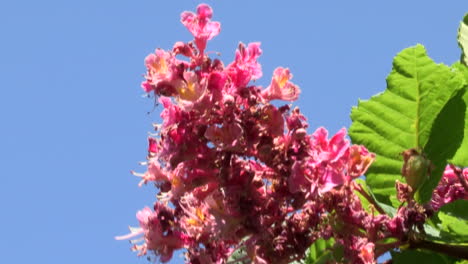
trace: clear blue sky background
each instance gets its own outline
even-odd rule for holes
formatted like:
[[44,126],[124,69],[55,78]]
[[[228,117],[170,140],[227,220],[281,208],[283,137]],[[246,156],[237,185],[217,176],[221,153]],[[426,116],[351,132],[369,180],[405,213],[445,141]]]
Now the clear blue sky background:
[[[145,258],[137,259],[127,242],[114,241],[113,236],[128,233],[127,224],[136,225],[135,211],[153,203],[154,191],[151,186],[137,188],[138,179],[130,175],[129,170],[145,170],[136,163],[145,159],[146,152],[146,138],[152,122],[157,121],[161,107],[152,111],[153,103],[144,97],[139,86],[144,72],[143,58],[157,47],[168,49],[178,40],[187,41],[192,37],[179,22],[180,12],[194,9],[201,2],[152,0],[128,1],[87,0],[71,1],[6,1],[0,1],[0,201],[2,237],[0,241],[0,263],[80,263],[146,263]],[[451,1],[237,1],[205,1],[214,7],[214,19],[222,22],[222,33],[208,45],[208,50],[221,52],[221,57],[227,64],[231,61],[238,42],[262,41],[263,78],[258,83],[267,85],[275,66],[289,67],[294,75],[294,80],[302,89],[302,98],[296,102],[310,119],[311,131],[323,125],[333,132],[350,125],[349,111],[359,98],[365,99],[385,88],[385,77],[389,73],[393,56],[404,48],[421,42],[425,45],[430,56],[438,62],[453,63],[461,55],[456,42],[458,23],[468,8],[467,0]]]

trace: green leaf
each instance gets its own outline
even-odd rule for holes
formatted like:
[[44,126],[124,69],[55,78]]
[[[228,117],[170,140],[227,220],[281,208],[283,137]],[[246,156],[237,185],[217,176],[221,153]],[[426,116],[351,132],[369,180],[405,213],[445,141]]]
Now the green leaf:
[[[403,164],[402,151],[412,148],[423,149],[427,148],[431,151],[427,156],[435,164],[436,168],[430,177],[430,183],[425,187],[419,200],[423,202],[429,200],[433,189],[441,177],[446,160],[454,153],[445,151],[445,146],[432,147],[435,143],[432,129],[438,115],[447,103],[465,84],[464,78],[458,71],[454,71],[445,65],[434,63],[427,55],[423,45],[417,46],[405,49],[396,56],[393,63],[393,69],[387,79],[387,90],[366,101],[359,101],[358,106],[353,108],[351,112],[351,118],[353,122],[349,130],[350,136],[354,144],[363,144],[371,151],[377,154],[375,162],[369,169],[366,175],[366,181],[380,201],[390,204],[390,195],[396,196],[395,180],[405,181],[401,176],[401,169]],[[427,145],[429,140],[432,145]]]
[[[465,87],[464,94],[460,94],[459,96],[454,103],[454,109],[457,104],[459,113],[452,111],[453,116],[452,117],[452,127],[456,124],[464,128],[459,128],[455,131],[462,134],[455,136],[458,138],[462,136],[463,140],[452,158],[449,162],[459,166],[464,167],[468,167],[468,114],[466,113],[468,108],[468,87]],[[463,75],[465,79],[466,83],[468,83],[468,67],[465,66],[459,63],[455,63],[452,67]],[[461,112],[465,113],[464,118],[461,117]],[[462,110],[464,107],[465,111]]]
[[[396,208],[393,207],[379,201],[363,179],[355,179],[356,183],[360,184],[363,189],[374,201],[388,216],[393,217],[396,215]],[[375,211],[371,211],[371,207],[368,205],[372,204],[361,194],[356,190],[355,191],[355,192],[358,196],[360,198],[362,207],[368,212],[371,213],[377,214],[379,213]]]
[[461,61],[464,65],[468,65],[468,12],[464,17],[463,21],[461,21],[458,33],[458,43],[460,47],[462,50]]
[[439,211],[443,212],[461,219],[465,221],[468,221],[468,200],[456,200],[441,207]]
[[[366,212],[371,213],[372,213],[371,206],[370,206],[371,204],[366,197],[363,196],[359,191],[355,190],[354,189],[354,193],[359,197],[362,207]],[[360,185],[361,185],[365,192],[369,194],[370,195],[366,184],[364,180],[359,178],[354,181]]]
[[[452,234],[453,234],[454,241],[467,242],[468,242],[468,222],[459,219],[450,215],[440,212],[439,214],[439,218],[441,221],[441,229],[446,232]],[[446,234],[445,237],[447,236]]]
[[328,261],[333,259],[333,246],[335,242],[333,238],[332,238],[328,240],[320,239],[316,240],[310,247],[307,255],[305,260],[305,264],[323,264],[328,262]]
[[247,259],[247,253],[245,247],[246,246],[241,246],[241,247],[234,251],[229,258],[227,262],[233,264],[244,264],[251,263],[251,261],[248,257]]
[[440,220],[439,227],[441,231],[441,236],[443,240],[449,243],[461,243],[465,244],[468,243],[468,200],[458,200],[451,203],[444,205],[440,210],[437,215],[438,219]]
[[420,263],[429,264],[449,264],[455,262],[450,258],[449,258],[437,253],[428,251],[410,250],[405,250],[400,252],[394,252],[396,251],[391,252],[392,258],[394,264]]
[[468,137],[463,136],[468,130],[464,129],[467,123],[465,121],[467,117],[466,112],[466,105],[464,97],[467,97],[466,89],[460,89],[448,102],[441,111],[434,122],[429,140],[424,149],[425,152],[435,166],[432,172],[432,176],[423,185],[420,189],[419,196],[423,198],[423,202],[427,202],[431,197],[434,189],[438,184],[448,162],[455,157],[459,160],[464,160],[468,152],[463,148],[462,143],[464,138],[468,139]]
[[433,240],[439,241],[440,239],[440,230],[433,226],[426,223],[424,225],[424,230],[427,235]]

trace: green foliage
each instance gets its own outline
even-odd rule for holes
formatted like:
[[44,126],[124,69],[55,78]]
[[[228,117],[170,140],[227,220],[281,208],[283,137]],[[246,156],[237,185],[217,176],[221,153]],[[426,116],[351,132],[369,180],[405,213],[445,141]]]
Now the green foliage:
[[433,242],[459,246],[464,246],[468,251],[468,211],[465,209],[468,208],[468,201],[464,200],[458,200],[454,202],[446,205],[434,216],[433,216],[429,224],[425,224],[426,239]]
[[418,263],[433,264],[449,264],[454,263],[454,260],[443,255],[434,252],[415,250],[406,250],[399,252],[391,252],[392,258],[394,264]]
[[450,203],[443,206],[440,210],[440,211],[458,218],[468,221],[468,200],[457,200],[455,201]]
[[[391,217],[394,217],[396,213],[396,209],[395,208],[384,203],[381,203],[375,196],[371,189],[367,186],[366,181],[365,181],[361,179],[356,179],[355,181],[359,184],[360,184],[363,189],[374,202],[378,206],[388,215]],[[371,204],[369,200],[357,191],[354,192],[358,195],[358,196],[361,202],[362,206],[367,212],[371,213],[378,214],[378,212],[372,212],[370,209],[370,204]]]
[[[362,207],[369,213],[372,213],[370,205],[371,204],[367,198],[362,195],[359,191],[355,190],[354,189],[354,193],[359,197]],[[366,182],[362,179],[356,179],[355,181],[362,187],[367,194],[369,194],[368,188]]]
[[229,258],[227,262],[231,264],[244,264],[251,263],[251,260],[247,257],[247,253],[245,247],[246,246],[242,246],[236,250],[232,254]]
[[[376,159],[366,174],[366,180],[356,180],[365,193],[355,191],[365,209],[370,213],[374,213],[371,204],[379,207],[392,218],[395,214],[400,203],[396,198],[395,180],[406,181],[402,176],[403,160],[402,152],[413,149],[429,160],[430,164],[424,163],[421,170],[416,171],[423,181],[412,184],[417,188],[415,198],[419,203],[424,204],[430,201],[434,189],[439,182],[446,165],[451,163],[461,167],[468,167],[468,14],[466,14],[458,30],[458,42],[462,51],[461,60],[451,67],[441,64],[437,64],[428,57],[424,46],[418,45],[405,49],[394,58],[392,71],[387,78],[387,90],[365,101],[360,101],[351,111],[352,125],[348,131],[353,143],[363,145],[376,154]],[[423,239],[430,241],[434,245],[441,244],[464,251],[468,249],[468,200],[458,200],[444,206],[430,219],[424,225],[425,235]],[[391,251],[393,263],[468,263],[468,260],[460,260],[428,250],[399,249]],[[333,239],[326,241],[320,238],[310,247],[305,263],[326,263],[332,261],[343,262],[343,256]],[[407,176],[417,174],[412,172],[417,169],[409,162]],[[414,183],[419,179],[411,178]]]
[[450,215],[443,212],[440,212],[438,216],[442,223],[440,228],[448,234],[453,234],[452,236],[456,241],[463,242],[468,242],[467,237],[468,239],[468,222],[466,221],[461,220],[458,218]]
[[427,202],[433,189],[439,181],[448,158],[453,154],[454,150],[447,151],[447,135],[433,129],[436,128],[447,132],[445,128],[438,125],[433,127],[435,122],[442,123],[448,122],[445,115],[438,119],[439,114],[447,103],[465,84],[462,74],[444,65],[435,63],[427,56],[426,51],[421,44],[401,51],[395,58],[393,64],[393,69],[387,79],[387,90],[366,101],[360,101],[357,107],[352,108],[351,117],[353,122],[349,131],[350,136],[354,143],[365,145],[369,150],[377,154],[376,160],[367,173],[367,182],[379,200],[390,204],[390,196],[395,195],[395,180],[399,179],[403,181],[401,177],[401,171],[403,164],[401,153],[406,150],[412,148],[423,150],[429,159],[434,163],[435,167],[426,183],[422,187],[420,201]]
[[[458,166],[464,167],[468,167],[468,113],[465,112],[468,107],[468,85],[467,85],[456,97],[452,99],[452,108],[465,109],[465,111],[452,111],[451,127],[458,125],[457,129],[452,130],[451,132],[453,136],[453,141],[458,140],[461,138],[463,139],[459,141],[459,146],[455,153],[450,162]],[[452,66],[454,70],[459,71],[464,77],[467,84],[468,84],[468,72],[468,68],[460,63],[457,63]],[[448,123],[447,126],[451,126]],[[456,143],[452,143],[453,146]],[[466,18],[468,19],[468,15]]]
[[468,200],[458,200],[442,207],[438,213],[436,217],[437,218],[438,226],[441,231],[440,236],[443,241],[453,244],[463,244],[468,245]]
[[335,242],[333,238],[332,238],[328,240],[320,239],[317,240],[310,246],[309,251],[305,260],[305,264],[324,264],[334,259],[334,246]]

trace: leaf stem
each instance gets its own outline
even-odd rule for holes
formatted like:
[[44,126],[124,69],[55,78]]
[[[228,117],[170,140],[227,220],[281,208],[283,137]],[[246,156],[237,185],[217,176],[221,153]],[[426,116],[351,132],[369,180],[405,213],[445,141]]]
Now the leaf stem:
[[386,214],[385,212],[377,202],[362,188],[361,184],[354,182],[353,182],[355,186],[354,186],[357,191],[371,203],[380,214]]

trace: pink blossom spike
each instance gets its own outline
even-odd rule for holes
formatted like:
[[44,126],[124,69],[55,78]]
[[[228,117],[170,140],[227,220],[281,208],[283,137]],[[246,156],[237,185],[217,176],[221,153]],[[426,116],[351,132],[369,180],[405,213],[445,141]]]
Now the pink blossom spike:
[[[462,170],[448,167],[434,193],[430,204],[424,206],[414,203],[407,184],[397,183],[397,198],[404,203],[392,219],[379,207],[363,208],[357,191],[365,191],[359,183],[352,181],[366,172],[376,157],[363,146],[351,145],[344,127],[332,136],[321,126],[312,135],[308,134],[309,123],[299,109],[288,104],[280,107],[269,102],[273,100],[297,101],[301,91],[291,80],[293,76],[287,68],[279,67],[274,70],[270,85],[264,89],[253,82],[262,76],[262,67],[258,60],[262,52],[259,42],[238,45],[234,61],[225,67],[220,57],[213,58],[204,53],[207,42],[220,32],[220,23],[211,21],[213,11],[210,6],[201,3],[195,13],[187,12],[181,13],[181,21],[194,36],[194,42],[175,42],[171,51],[157,50],[145,58],[146,73],[142,87],[162,110],[160,124],[153,126],[156,131],[148,140],[145,173],[132,173],[141,178],[140,185],[151,182],[157,190],[153,208],[146,207],[137,213],[139,227],[130,229],[130,234],[116,238],[130,240],[139,256],[145,255],[156,256],[155,261],[169,262],[177,249],[186,248],[186,263],[224,264],[237,249],[245,248],[247,254],[239,261],[259,264],[288,263],[302,260],[309,246],[319,238],[334,238],[337,246],[343,246],[343,262],[373,264],[376,258],[393,246],[397,248],[408,241],[408,232],[420,229],[433,211],[454,200],[468,198],[466,191],[460,183],[458,172],[468,179],[468,169]],[[397,240],[394,244],[381,243],[388,239]]]

